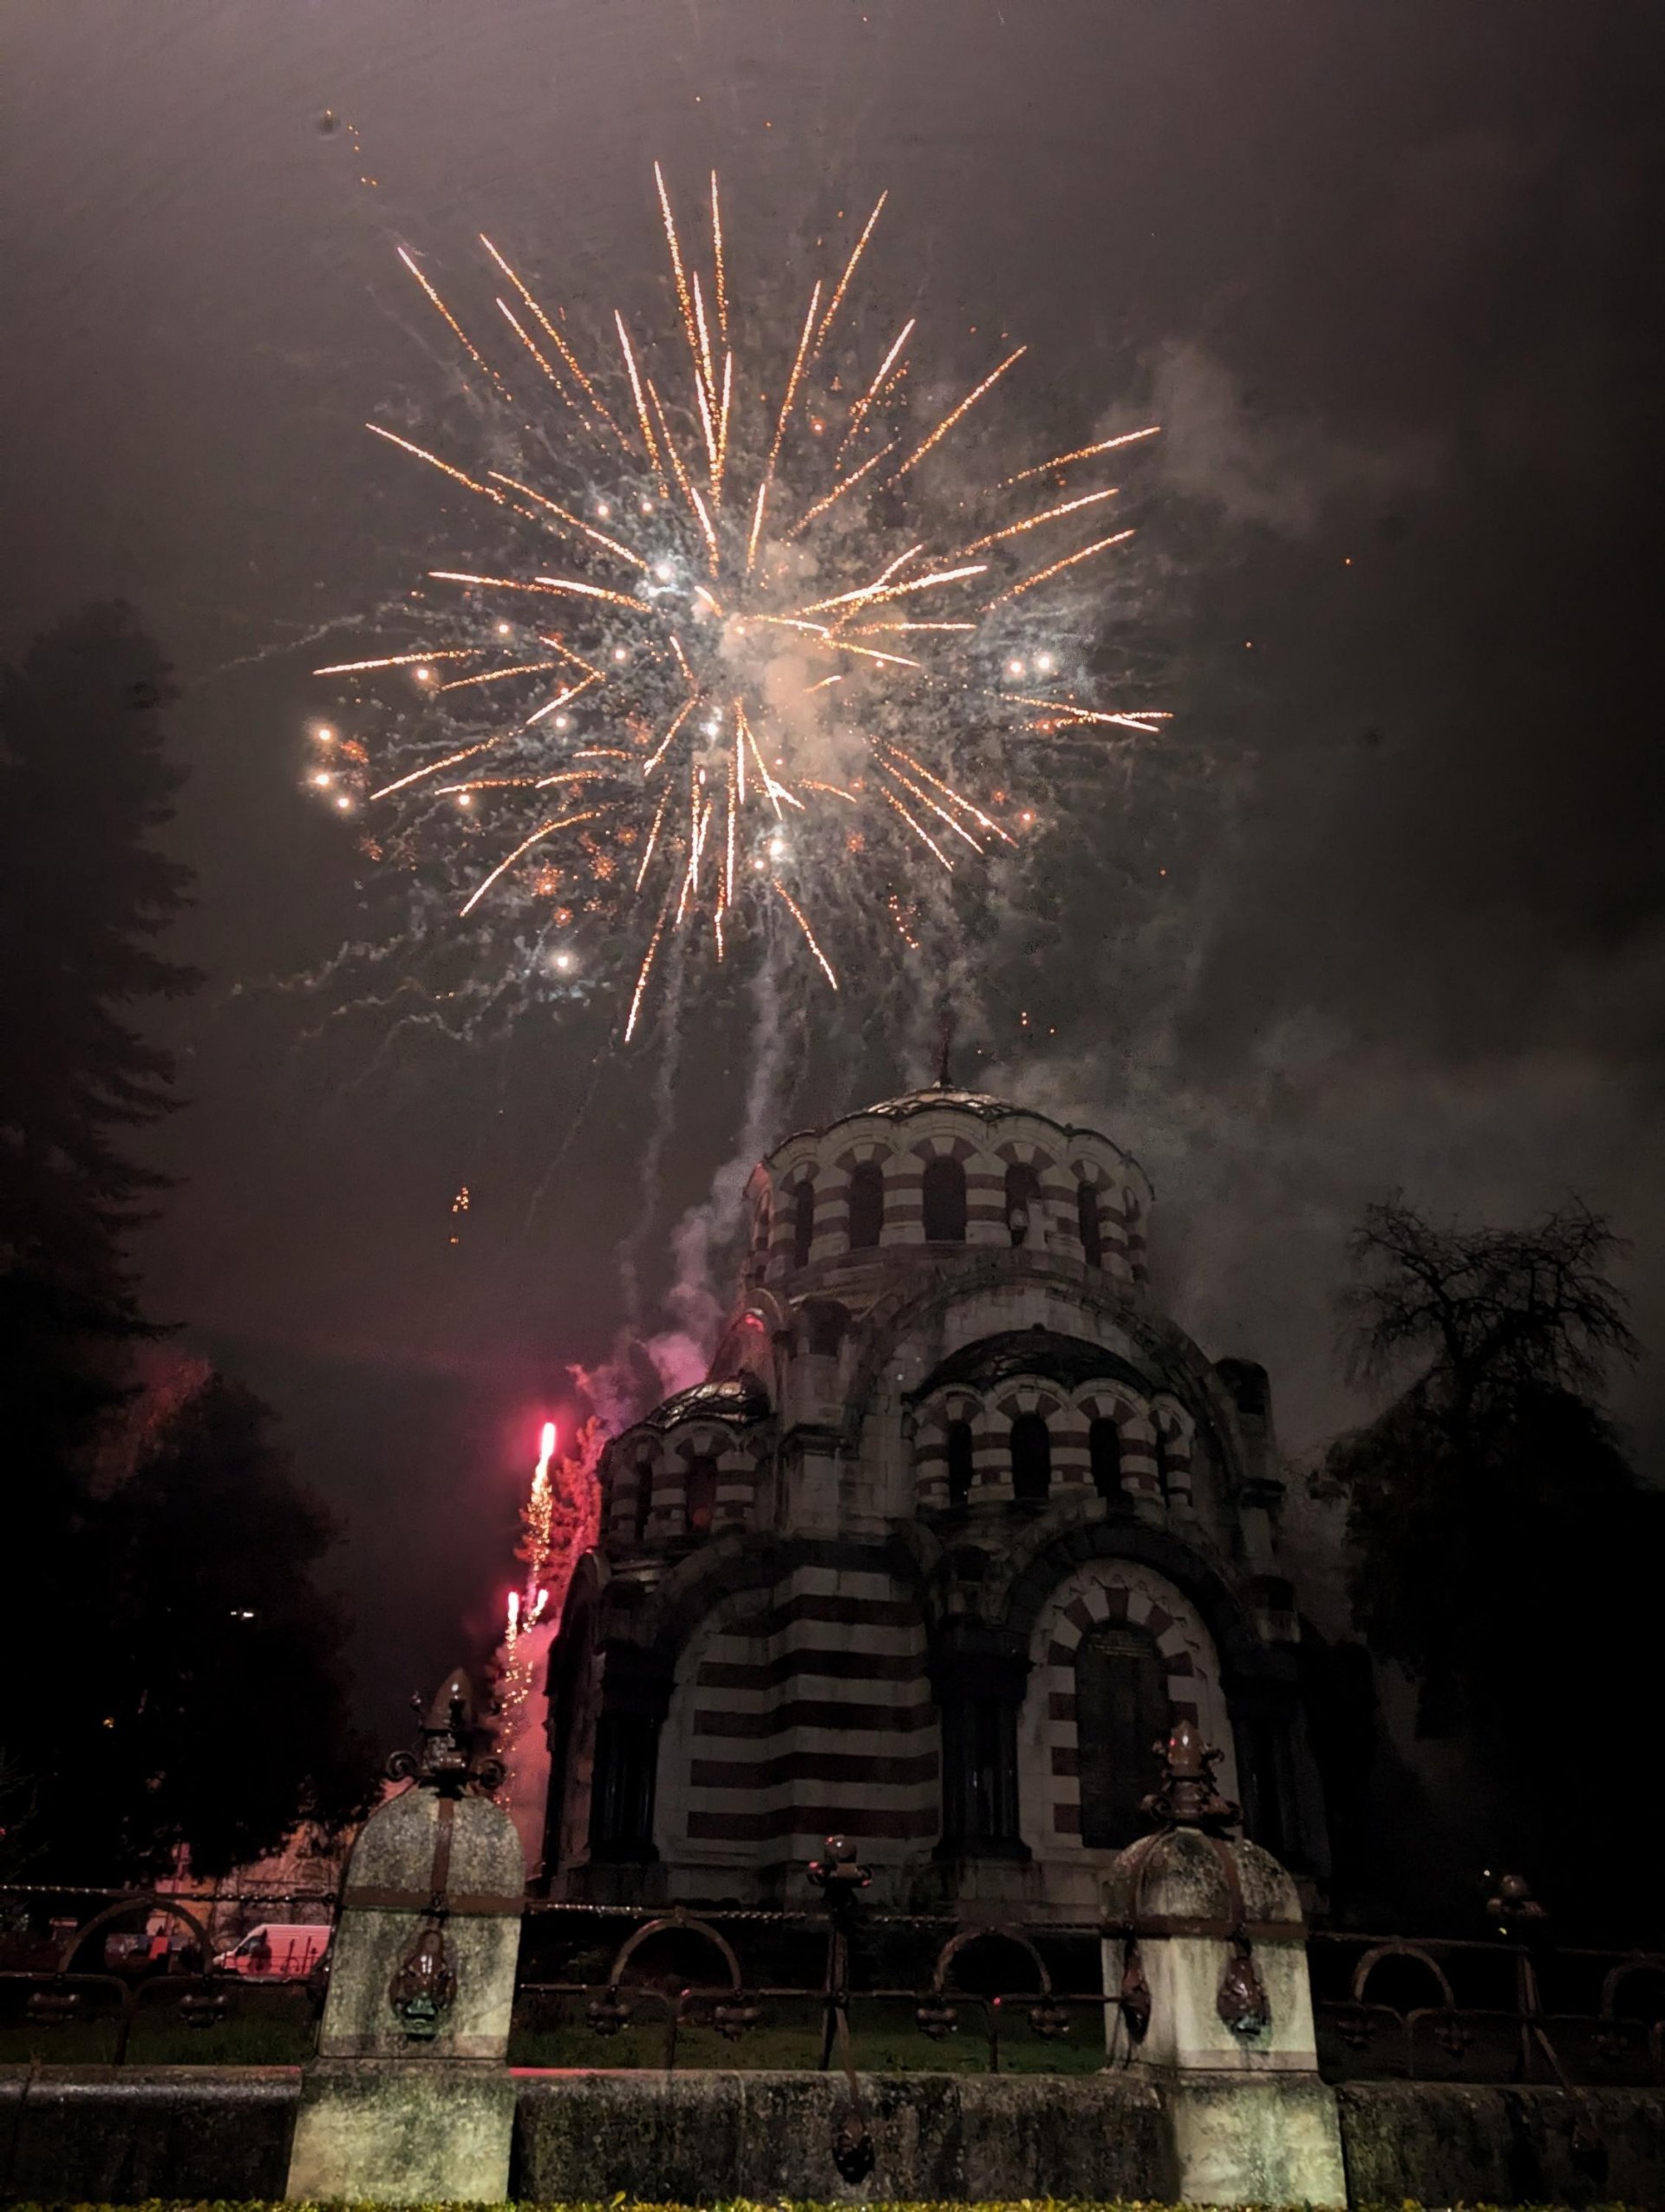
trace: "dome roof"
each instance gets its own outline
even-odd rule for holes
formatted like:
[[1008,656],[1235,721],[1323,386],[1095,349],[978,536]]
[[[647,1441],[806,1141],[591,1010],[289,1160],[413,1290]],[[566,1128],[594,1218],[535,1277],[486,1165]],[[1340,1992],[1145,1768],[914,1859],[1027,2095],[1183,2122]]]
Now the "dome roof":
[[1069,1337],[1038,1325],[973,1340],[949,1355],[909,1396],[914,1403],[950,1384],[989,1387],[1020,1375],[1040,1375],[1069,1390],[1095,1380],[1118,1380],[1144,1393],[1152,1387],[1151,1380],[1114,1352],[1086,1340]]
[[941,1083],[859,1109],[859,1113],[899,1119],[931,1108],[947,1106],[974,1112],[988,1119],[1031,1111],[989,1093],[973,1093]]
[[687,1419],[715,1419],[736,1426],[766,1416],[772,1411],[769,1398],[761,1381],[748,1373],[735,1377],[702,1382],[671,1395],[643,1417],[643,1424],[664,1431]]
[[796,1131],[776,1145],[768,1157],[771,1162],[788,1146],[826,1138],[832,1131],[875,1118],[899,1124],[917,1115],[941,1110],[973,1115],[989,1125],[1013,1117],[1042,1124],[1069,1143],[1084,1139],[1107,1147],[1144,1184],[1147,1196],[1154,1196],[1147,1174],[1124,1148],[1100,1130],[1063,1122],[1043,1110],[990,1093],[969,1090],[940,1080],[932,1085],[839,1114],[822,1125]]

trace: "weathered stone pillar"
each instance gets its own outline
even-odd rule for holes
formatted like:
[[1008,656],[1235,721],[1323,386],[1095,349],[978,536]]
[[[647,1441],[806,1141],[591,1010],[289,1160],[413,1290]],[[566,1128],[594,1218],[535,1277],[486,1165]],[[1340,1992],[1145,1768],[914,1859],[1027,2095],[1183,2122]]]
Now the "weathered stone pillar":
[[1316,2206],[1344,2206],[1346,2189],[1335,2093],[1319,2078],[1303,1915],[1295,1882],[1276,1859],[1252,1843],[1226,1839],[1239,1811],[1218,1796],[1210,1770],[1220,1754],[1205,1749],[1192,1725],[1185,1721],[1167,1741],[1165,1784],[1145,1805],[1161,1826],[1119,1855],[1108,1884],[1105,1987],[1122,1999],[1109,2034],[1111,2064],[1152,2078],[1162,2095],[1173,2143],[1179,2199],[1220,2205],[1297,2202]]
[[305,2072],[285,2191],[290,2200],[502,2202],[506,2197],[515,2093],[506,2064],[526,1882],[522,1848],[507,1814],[476,1791],[494,1786],[501,1770],[480,1754],[470,1684],[460,1672],[447,1679],[424,1724],[420,1752],[396,1754],[389,1771],[414,1785],[381,1807],[366,1824],[349,1861],[334,1945],[317,2059]]

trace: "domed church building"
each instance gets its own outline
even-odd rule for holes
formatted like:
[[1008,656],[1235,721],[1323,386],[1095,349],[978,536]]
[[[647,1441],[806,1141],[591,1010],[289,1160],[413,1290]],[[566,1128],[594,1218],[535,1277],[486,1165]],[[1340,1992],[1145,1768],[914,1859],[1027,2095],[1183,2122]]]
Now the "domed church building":
[[1091,1918],[1114,1853],[1140,1832],[1139,1802],[1158,1779],[1152,1744],[1185,1717],[1224,1751],[1219,1786],[1244,1806],[1246,1832],[1301,1874],[1322,1876],[1322,1818],[1300,1707],[1293,1599],[1277,1569],[1278,1477],[1264,1370],[1239,1360],[1211,1360],[1149,1302],[1145,1277],[1151,1190],[1140,1168],[1108,1137],[944,1083],[788,1138],[753,1173],[744,1278],[707,1381],[670,1398],[606,1448],[599,1546],[579,1564],[550,1665],[552,1785],[544,1877],[552,1896],[604,1902],[801,1902],[804,1866],[833,1831],[850,1837],[889,1905],[996,1909],[1032,1921]]

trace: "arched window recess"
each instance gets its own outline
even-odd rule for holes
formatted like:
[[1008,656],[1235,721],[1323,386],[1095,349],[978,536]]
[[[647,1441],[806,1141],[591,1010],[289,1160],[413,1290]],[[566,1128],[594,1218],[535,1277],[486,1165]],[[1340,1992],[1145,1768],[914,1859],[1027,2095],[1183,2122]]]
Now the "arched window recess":
[[885,1181],[882,1164],[875,1159],[859,1163],[851,1172],[848,1189],[848,1241],[850,1250],[875,1249],[881,1243],[885,1214]]
[[926,1162],[923,1181],[923,1226],[925,1243],[964,1243],[966,1237],[967,1216],[967,1189],[963,1165],[957,1159],[942,1154]]
[[946,1431],[948,1498],[950,1507],[964,1506],[970,1501],[975,1477],[973,1428],[970,1421],[963,1418],[950,1420]]
[[1013,1420],[1010,1434],[1011,1477],[1014,1499],[1022,1503],[1042,1504],[1048,1498],[1051,1484],[1051,1450],[1049,1432],[1045,1419],[1037,1413],[1024,1413]]
[[793,1196],[793,1267],[800,1270],[810,1263],[814,1236],[816,1197],[814,1182],[806,1176],[794,1187]]
[[1005,1218],[1013,1247],[1044,1241],[1041,1233],[1041,1182],[1036,1170],[1028,1163],[1015,1162],[1008,1166],[1005,1175]]
[[1097,1268],[1102,1265],[1103,1248],[1099,1191],[1092,1183],[1083,1179],[1077,1185],[1078,1230],[1086,1264]]

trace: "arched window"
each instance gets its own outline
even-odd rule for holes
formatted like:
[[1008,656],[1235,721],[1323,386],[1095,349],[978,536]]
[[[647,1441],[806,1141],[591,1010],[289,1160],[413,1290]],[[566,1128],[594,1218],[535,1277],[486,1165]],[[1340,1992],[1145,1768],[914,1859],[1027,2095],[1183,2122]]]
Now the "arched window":
[[1098,1496],[1108,1499],[1119,1498],[1121,1493],[1121,1445],[1119,1428],[1113,1419],[1100,1417],[1092,1419],[1088,1433],[1089,1467],[1093,1483]]
[[[1159,1420],[1156,1426],[1154,1452],[1158,1483],[1162,1494],[1166,1498],[1175,1483],[1180,1447],[1179,1440],[1172,1429]],[[1181,1488],[1189,1486],[1182,1482]]]
[[1013,1244],[1019,1247],[1033,1237],[1039,1241],[1041,1190],[1039,1176],[1034,1167],[1025,1163],[1013,1163],[1007,1167],[1005,1177],[1005,1209],[1007,1223]]
[[969,1420],[962,1419],[950,1422],[947,1431],[947,1478],[950,1506],[963,1506],[970,1501],[974,1480],[974,1444],[972,1426]]
[[793,1266],[801,1269],[809,1263],[813,1247],[815,1221],[815,1188],[812,1179],[805,1178],[796,1184],[793,1194]]
[[708,1455],[700,1455],[689,1463],[686,1484],[687,1527],[689,1533],[702,1533],[709,1530],[715,1519],[718,1472],[715,1459]]
[[1020,1414],[1012,1425],[1010,1434],[1011,1470],[1014,1498],[1019,1501],[1044,1502],[1049,1495],[1051,1478],[1050,1437],[1044,1419],[1035,1413]]
[[874,1160],[860,1162],[851,1172],[848,1194],[849,1244],[851,1250],[872,1249],[880,1244],[885,1214],[885,1189],[883,1164]]
[[1087,1264],[1097,1267],[1102,1264],[1102,1243],[1100,1213],[1099,1193],[1092,1184],[1083,1181],[1078,1184],[1077,1196],[1079,1231],[1084,1256]]
[[1159,1785],[1160,1765],[1153,1745],[1167,1736],[1172,1723],[1166,1667],[1153,1639],[1143,1628],[1112,1622],[1100,1626],[1082,1640],[1076,1659],[1076,1698],[1082,1843],[1089,1848],[1120,1849],[1143,1831],[1139,1802]]
[[836,1302],[813,1300],[806,1302],[802,1309],[805,1347],[812,1355],[837,1357],[848,1325],[849,1316],[846,1308]]
[[634,1536],[637,1543],[645,1543],[652,1507],[652,1495],[654,1478],[653,1464],[650,1458],[644,1457],[637,1461],[636,1467],[635,1517]]
[[923,1196],[924,1237],[927,1243],[965,1242],[967,1206],[965,1173],[960,1161],[946,1156],[937,1156],[927,1162],[924,1176]]

